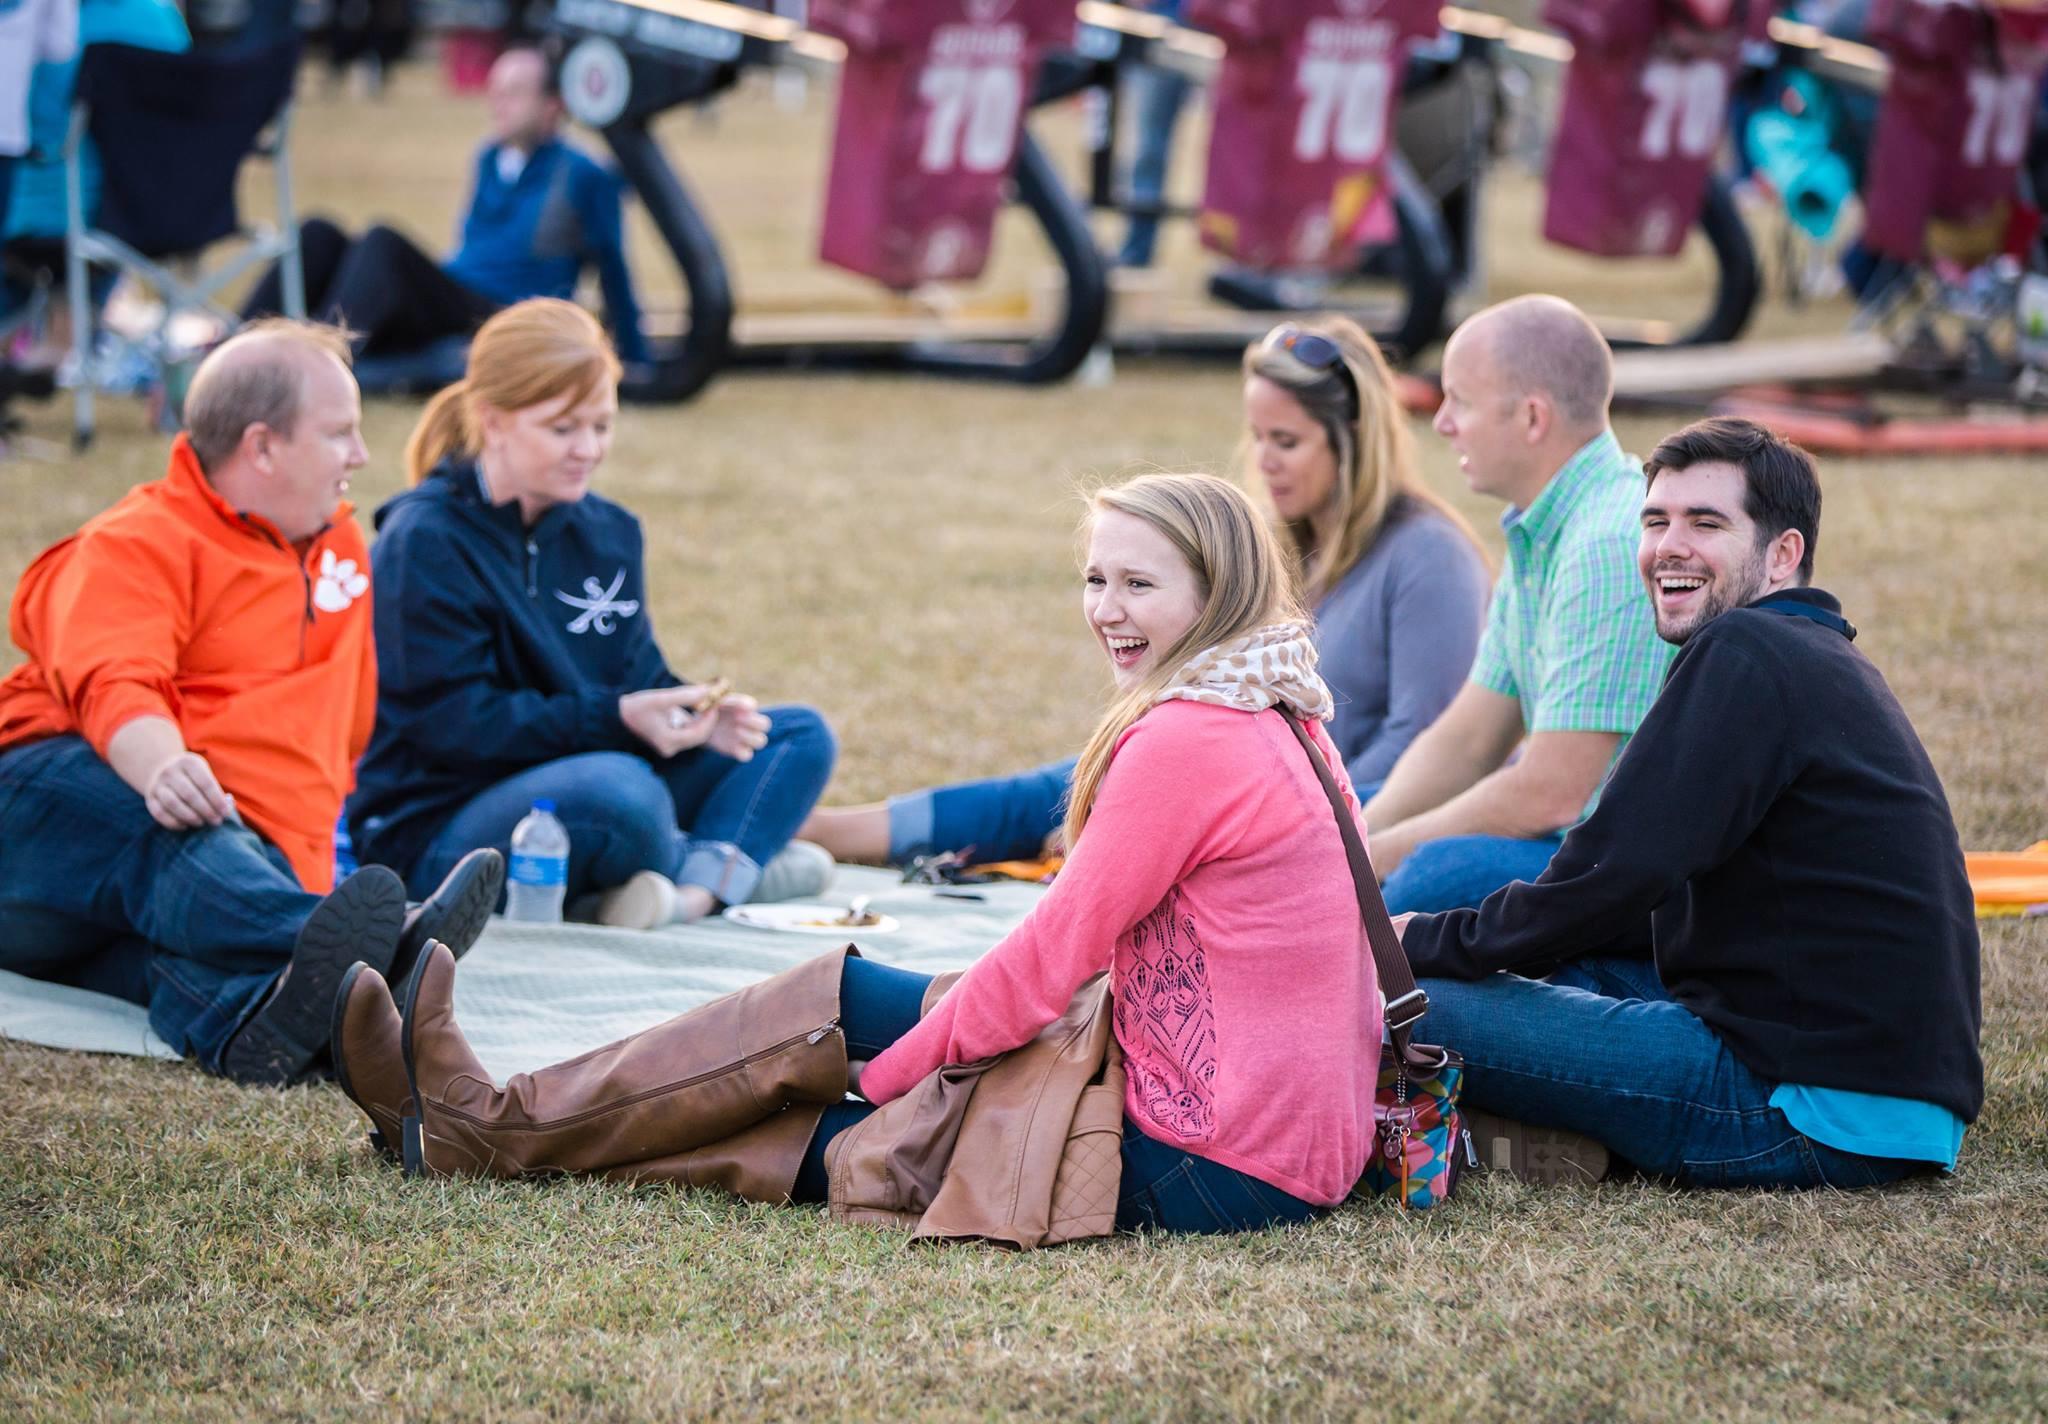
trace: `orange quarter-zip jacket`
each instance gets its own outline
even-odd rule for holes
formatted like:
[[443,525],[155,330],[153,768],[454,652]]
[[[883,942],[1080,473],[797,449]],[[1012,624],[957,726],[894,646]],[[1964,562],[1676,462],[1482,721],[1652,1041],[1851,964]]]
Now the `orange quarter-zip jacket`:
[[178,436],[164,479],[141,485],[35,560],[15,590],[9,631],[28,659],[0,683],[0,748],[55,735],[80,734],[103,758],[112,735],[137,716],[167,716],[181,728],[187,747],[206,759],[244,820],[284,851],[305,889],[324,894],[333,884],[335,822],[374,722],[376,685],[366,541],[346,502],[319,534],[298,549],[268,521],[233,510],[207,480],[185,436]]

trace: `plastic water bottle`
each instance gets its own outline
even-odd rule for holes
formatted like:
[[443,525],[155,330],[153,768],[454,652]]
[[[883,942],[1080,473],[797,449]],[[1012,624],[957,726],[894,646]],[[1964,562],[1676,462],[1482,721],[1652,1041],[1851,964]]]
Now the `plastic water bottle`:
[[563,914],[570,842],[566,828],[554,814],[555,804],[550,800],[537,800],[513,831],[508,873],[506,918],[513,921],[560,923]]

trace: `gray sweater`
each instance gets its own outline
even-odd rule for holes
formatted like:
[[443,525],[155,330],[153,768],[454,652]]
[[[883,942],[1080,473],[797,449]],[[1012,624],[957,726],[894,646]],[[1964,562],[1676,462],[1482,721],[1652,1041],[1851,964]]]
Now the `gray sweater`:
[[1450,521],[1428,507],[1402,501],[1360,561],[1341,578],[1315,609],[1321,674],[1335,696],[1336,712],[1330,729],[1355,785],[1365,788],[1383,781],[1408,744],[1440,715],[1467,678],[1482,629],[1489,592],[1489,576],[1480,554]]

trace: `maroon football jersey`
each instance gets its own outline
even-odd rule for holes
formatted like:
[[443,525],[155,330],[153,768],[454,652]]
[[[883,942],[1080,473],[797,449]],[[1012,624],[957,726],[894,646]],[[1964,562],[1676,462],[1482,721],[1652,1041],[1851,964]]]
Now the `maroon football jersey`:
[[1204,245],[1255,268],[1349,266],[1354,260],[1362,228],[1383,190],[1382,169],[1409,44],[1438,31],[1439,0],[1189,0],[1185,19],[1222,37],[1228,49],[1212,89],[1213,121],[1200,227]]
[[1606,256],[1669,255],[1678,252],[1703,205],[1706,184],[1725,134],[1728,95],[1744,38],[1765,34],[1770,12],[1765,0],[1696,0],[1547,0],[1543,17],[1574,43],[1549,165],[1544,236],[1562,245]]
[[901,291],[927,281],[972,278],[984,269],[1008,173],[1015,156],[1037,64],[1046,46],[1069,39],[1076,23],[1072,0],[812,0],[811,25],[847,41],[820,242],[821,259],[867,275]]
[[2048,12],[2038,8],[1987,7],[1970,0],[1874,0],[1869,38],[1888,53],[1893,65],[1867,163],[1865,244],[1881,254],[1912,263],[1926,256],[1930,220],[1976,229],[1970,255],[1981,256],[2000,249],[2018,196],[2017,174],[2026,152],[2048,52]]

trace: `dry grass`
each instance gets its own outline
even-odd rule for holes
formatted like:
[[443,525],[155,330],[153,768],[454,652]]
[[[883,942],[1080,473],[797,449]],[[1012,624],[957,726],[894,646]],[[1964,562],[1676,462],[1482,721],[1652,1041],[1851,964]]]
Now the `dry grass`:
[[[1485,1179],[1429,1217],[1353,1208],[1311,1228],[1223,1241],[1136,1240],[1025,1257],[939,1249],[704,1195],[604,1187],[404,1184],[367,1156],[347,1103],[332,1089],[250,1092],[175,1066],[0,1046],[0,1418],[948,1416],[1461,1418],[1502,1411],[1542,1418],[2040,1418],[2048,1395],[2048,931],[2004,921],[1984,934],[1988,1103],[1954,1180],[1854,1196],[1687,1195],[1639,1184],[1547,1193]],[[1227,371],[1125,364],[1111,388],[1028,390],[843,378],[732,377],[684,409],[629,412],[605,481],[648,524],[657,622],[679,667],[724,670],[767,697],[813,700],[843,733],[839,799],[1042,759],[1076,744],[1103,684],[1078,628],[1067,544],[1075,480],[1145,465],[1215,465],[1236,438],[1235,382]],[[1831,463],[1821,567],[1923,732],[1971,845],[2019,845],[2044,834],[2048,618],[2038,473],[2018,461]],[[445,232],[474,118],[419,77],[384,108],[312,103],[300,171],[313,200],[354,220],[400,212],[421,233]],[[856,285],[802,266],[809,232],[758,174],[777,158],[807,212],[818,160],[797,120],[748,99],[709,128],[681,121],[677,141],[742,253],[742,291],[872,302]],[[0,466],[0,580],[10,586],[33,552],[160,467],[163,445],[118,401],[91,459]],[[376,403],[367,415],[376,466],[360,483],[366,508],[388,494],[413,405]],[[1454,491],[1457,473],[1425,434],[1429,478]],[[1629,419],[1625,441],[1645,450],[1667,422]],[[1503,233],[1495,283],[1527,282]]]

